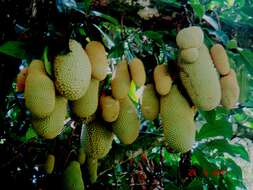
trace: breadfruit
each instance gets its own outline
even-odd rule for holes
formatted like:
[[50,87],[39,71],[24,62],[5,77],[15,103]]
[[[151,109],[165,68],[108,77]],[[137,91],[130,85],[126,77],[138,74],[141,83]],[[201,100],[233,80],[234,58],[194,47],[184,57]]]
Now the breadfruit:
[[50,153],[47,157],[47,159],[45,165],[45,170],[47,174],[51,174],[53,172],[55,163],[55,156],[51,154]]
[[188,27],[181,30],[179,32],[176,37],[176,42],[179,48],[181,49],[196,48],[200,48],[203,43],[204,39],[204,35],[202,30],[201,28],[196,26],[191,26],[193,27]]
[[92,74],[91,72],[92,77],[100,81],[105,79],[106,75],[107,75],[108,65],[105,48],[104,48],[103,44],[97,41],[90,41],[86,46],[85,50],[90,60],[92,68]]
[[221,104],[225,107],[225,108],[230,109],[234,108],[239,98],[240,90],[237,80],[235,71],[232,69],[230,69],[230,73],[227,75],[221,78],[220,81],[222,92]]
[[78,151],[78,163],[79,161],[80,165],[83,165],[84,164],[86,159],[86,155],[83,148],[81,146]]
[[122,62],[117,65],[115,71],[114,71],[111,83],[111,88],[113,97],[117,99],[121,99],[125,98],[128,94],[130,87],[131,82],[128,69],[128,65],[126,61],[124,59]]
[[132,79],[135,83],[139,87],[144,85],[146,80],[146,74],[143,62],[139,59],[138,58],[135,58],[130,62],[129,66],[130,74]]
[[86,92],[89,86],[89,85],[91,78],[91,65],[89,59],[87,55],[80,44],[76,41],[74,40],[70,40],[69,42],[69,46],[70,52],[65,55],[57,55],[54,61],[54,72],[56,80],[55,83],[57,89],[61,95],[70,100],[76,100],[82,97]]
[[113,137],[113,133],[105,128],[101,123],[100,121],[95,120],[90,124],[82,127],[81,138],[81,147],[84,148],[84,151],[87,157],[94,159],[98,159],[102,158],[107,155],[107,154],[111,148]]
[[[43,118],[47,117],[48,116],[53,112],[55,105],[55,89],[53,81],[44,73],[36,70],[34,69],[35,68],[31,69],[26,79],[25,83],[25,87],[24,94],[26,108],[30,110],[34,117]],[[31,65],[41,65],[39,64],[33,64],[36,62],[32,62]],[[29,69],[31,68],[30,66]]]
[[88,158],[87,161],[87,166],[88,168],[90,181],[92,184],[96,182],[97,178],[97,172],[98,164],[98,160],[96,159],[92,159]]
[[23,92],[25,88],[25,81],[27,77],[28,73],[28,68],[23,68],[17,76],[16,81],[16,91],[19,92]]
[[211,57],[207,48],[203,43],[199,51],[199,58],[194,63],[190,64],[185,64],[179,55],[179,60],[178,60],[180,68],[180,78],[190,97],[193,102],[198,108],[206,111],[211,110],[218,106],[220,102],[221,98],[221,89],[219,81],[219,77],[213,64]]
[[120,100],[120,110],[119,115],[117,119],[112,125],[113,131],[119,139],[123,144],[130,144],[134,142],[138,136],[139,135],[139,131],[140,123],[134,106],[128,96],[125,98]]
[[214,44],[210,51],[212,59],[215,66],[218,72],[222,75],[227,75],[230,71],[230,67],[228,59],[227,54],[223,46],[219,44]]
[[96,112],[98,104],[98,97],[99,85],[99,81],[95,79],[91,79],[91,81],[88,89],[84,95],[79,99],[74,101],[73,102],[72,110],[75,115],[81,118],[85,118],[88,117]]
[[197,48],[188,48],[190,49],[185,49],[181,50],[181,52],[180,53],[182,58],[185,63],[192,63],[196,61],[198,59],[199,55],[199,49]]
[[189,105],[187,101],[181,94],[178,89],[176,85],[173,85],[171,91],[165,96],[160,96],[160,110],[162,125],[163,127],[165,144],[177,151],[182,153],[186,152],[191,149],[195,139],[195,131],[196,129],[194,121],[194,117],[195,111]]
[[80,167],[80,163],[76,161],[71,161],[63,173],[62,180],[62,189],[65,190],[85,190],[84,182],[83,182],[81,169]]
[[172,84],[172,80],[167,70],[167,66],[164,64],[160,64],[162,65],[157,65],[154,70],[153,75],[155,86],[157,93],[161,95],[165,95],[169,93]]
[[152,120],[156,119],[159,113],[159,100],[156,94],[156,92],[153,84],[147,84],[144,89],[142,98],[141,103],[141,110],[143,114],[144,118],[152,121]]
[[120,109],[120,105],[118,100],[113,98],[112,96],[101,96],[100,99],[100,104],[102,117],[105,121],[110,122],[111,122],[115,121],[118,117]]
[[63,97],[57,96],[56,99],[55,103],[55,107],[53,111],[50,115],[45,118],[32,118],[32,122],[33,126],[37,133],[46,139],[52,139],[56,137],[56,136],[60,134],[64,127],[64,124],[65,116],[67,112],[67,102],[65,98]]

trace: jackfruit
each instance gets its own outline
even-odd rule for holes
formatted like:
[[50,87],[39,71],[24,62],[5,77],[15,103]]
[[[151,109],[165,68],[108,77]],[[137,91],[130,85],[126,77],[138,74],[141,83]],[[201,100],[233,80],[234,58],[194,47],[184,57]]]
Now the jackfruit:
[[81,138],[81,146],[84,150],[85,153],[87,157],[94,159],[98,159],[102,158],[107,155],[107,154],[111,148],[113,137],[113,133],[105,128],[101,123],[100,121],[95,120],[95,121],[88,125],[82,127]]
[[196,61],[198,59],[199,55],[199,49],[197,48],[188,48],[190,49],[185,49],[181,50],[180,54],[183,60],[184,61],[186,62],[184,63],[192,63]]
[[213,60],[213,62],[218,72],[222,75],[227,75],[230,71],[230,67],[228,59],[227,54],[223,46],[219,44],[214,44],[210,51],[211,52],[211,56]]
[[181,30],[179,32],[176,37],[176,42],[179,48],[181,49],[196,48],[200,48],[202,45],[204,40],[204,36],[203,32],[201,28],[196,26],[191,26],[193,27],[188,27]]
[[46,139],[52,139],[56,137],[56,136],[60,134],[64,127],[64,124],[65,116],[67,112],[67,102],[65,98],[63,97],[57,96],[56,99],[55,103],[55,107],[53,111],[50,115],[45,118],[32,118],[32,122],[33,126],[37,133]]
[[127,60],[123,60],[122,62],[117,65],[115,71],[114,71],[111,83],[111,88],[113,97],[117,99],[121,99],[125,98],[128,94],[130,87],[131,82],[128,69],[128,65],[126,61]]
[[240,89],[237,80],[235,71],[232,69],[230,69],[230,73],[227,75],[222,77],[220,80],[222,92],[222,96],[221,103],[225,108],[230,109],[234,108],[235,107],[237,102],[238,102],[240,91]]
[[129,66],[130,74],[132,79],[135,83],[139,87],[144,85],[146,80],[146,74],[143,62],[138,58],[134,58],[130,63]]
[[91,78],[91,65],[88,57],[81,45],[81,44],[74,40],[70,40],[69,42],[69,46],[70,52],[65,55],[57,55],[54,61],[54,72],[56,80],[55,83],[56,87],[60,94],[69,100],[76,100],[82,97],[86,92],[89,86],[89,85]]
[[92,74],[91,72],[92,77],[100,81],[105,79],[105,78],[107,74],[108,66],[109,66],[108,63],[106,55],[106,52],[104,47],[103,44],[97,41],[90,41],[86,46],[85,50],[90,60],[92,68]]
[[160,96],[160,110],[161,118],[164,134],[164,138],[165,144],[173,149],[182,153],[186,152],[191,149],[195,139],[195,133],[196,127],[194,121],[194,117],[195,111],[189,105],[187,101],[181,94],[178,89],[176,85],[173,85],[171,91],[165,96]]
[[89,159],[91,158],[87,159],[87,166],[88,168],[90,181],[92,184],[96,182],[97,178],[98,161],[97,159]]
[[86,159],[86,155],[83,148],[81,146],[78,151],[78,163],[79,161],[80,165],[83,165],[84,164]]
[[23,68],[17,76],[16,81],[16,91],[19,92],[23,92],[25,88],[25,81],[27,77],[28,73],[28,68]]
[[203,43],[199,51],[199,58],[194,63],[190,64],[185,64],[179,56],[179,60],[178,60],[180,68],[181,68],[180,73],[180,78],[190,97],[193,102],[198,108],[206,111],[211,110],[218,106],[220,102],[221,98],[221,89],[219,81],[219,77],[213,64],[211,57],[207,48]]
[[134,142],[137,138],[139,134],[139,130],[140,124],[135,108],[128,96],[125,98],[120,100],[120,110],[119,115],[116,121],[113,123],[112,124],[113,131],[119,139],[123,144],[130,144]]
[[101,96],[100,99],[100,104],[102,117],[105,121],[110,122],[111,122],[115,121],[118,117],[120,109],[120,105],[118,100],[115,99],[111,96]]
[[47,174],[51,174],[53,172],[55,164],[55,156],[53,154],[49,154],[47,157],[47,159],[44,167]]
[[165,95],[169,93],[172,84],[172,80],[167,70],[167,66],[164,64],[160,64],[162,65],[157,65],[154,70],[153,75],[155,86],[157,93],[161,95]]
[[[48,116],[53,112],[55,105],[55,89],[53,81],[44,73],[41,70],[39,71],[33,68],[34,65],[38,66],[39,65],[44,64],[40,61],[35,61],[31,62],[32,67],[29,66],[28,70],[30,70],[25,82],[25,88],[24,93],[25,103],[26,107],[30,110],[34,117],[43,118],[47,117]],[[41,63],[42,64],[37,64],[37,63]]]
[[90,116],[96,112],[98,105],[98,97],[99,85],[99,81],[95,79],[91,79],[91,81],[88,89],[84,95],[79,99],[74,101],[73,102],[72,110],[75,115],[81,118],[85,118]]
[[32,73],[36,71],[40,72],[41,73],[45,73],[45,70],[44,63],[40,60],[35,59],[34,61],[33,59],[28,68],[28,74]]
[[157,118],[159,113],[159,100],[156,94],[155,88],[154,88],[153,84],[147,84],[144,89],[142,98],[141,103],[141,110],[145,119],[151,120],[151,121]]
[[65,190],[85,190],[84,182],[83,182],[81,169],[80,167],[80,163],[76,161],[71,161],[63,173],[62,180],[62,189]]

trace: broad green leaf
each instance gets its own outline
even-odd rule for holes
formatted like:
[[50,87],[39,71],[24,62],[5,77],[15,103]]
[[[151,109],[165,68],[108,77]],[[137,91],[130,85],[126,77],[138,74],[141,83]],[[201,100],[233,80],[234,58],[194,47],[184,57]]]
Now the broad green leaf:
[[186,190],[203,190],[204,189],[203,185],[203,181],[200,177],[199,179],[195,179],[185,188],[183,189]]
[[145,35],[149,38],[155,41],[159,44],[161,44],[159,45],[163,44],[163,38],[161,34],[157,32],[153,31],[145,31],[144,34]]
[[226,175],[230,174],[229,175],[233,176],[238,179],[241,180],[242,180],[242,171],[239,165],[238,164],[237,165],[235,161],[230,158],[225,158],[227,159],[222,159],[221,164],[222,167],[225,171],[224,175],[225,174]]
[[25,44],[23,42],[17,41],[8,41],[6,42],[0,46],[0,52],[13,57],[20,59],[24,59],[28,58],[28,55],[25,49]]
[[237,178],[232,178],[228,176],[225,176],[224,179],[227,186],[227,189],[232,190],[239,190],[237,189],[243,190],[247,190],[247,189],[243,183],[242,181],[235,179]]
[[204,116],[204,117],[208,123],[213,123],[216,119],[216,111],[214,110],[210,110],[212,111],[200,111],[201,115]]
[[190,3],[193,9],[195,14],[197,15],[195,16],[198,16],[200,20],[201,20],[205,12],[205,7],[198,1],[200,0],[190,0]]
[[170,181],[166,181],[168,180],[164,181],[164,188],[166,189],[170,189],[173,190],[171,189],[176,190],[180,190],[180,188],[175,184]]
[[49,62],[48,57],[48,47],[46,46],[43,53],[43,60],[47,74],[51,76],[53,75],[53,68],[51,63]]
[[100,17],[107,20],[108,21],[115,25],[119,26],[119,24],[118,20],[109,15],[107,15],[103,13],[97,11],[93,11],[92,10],[91,15]]
[[239,51],[240,54],[247,63],[252,67],[253,67],[253,51],[247,49],[243,49],[245,50]]
[[37,138],[38,136],[38,135],[35,130],[31,127],[29,127],[25,135],[26,136],[21,137],[21,141],[26,142],[33,138]]

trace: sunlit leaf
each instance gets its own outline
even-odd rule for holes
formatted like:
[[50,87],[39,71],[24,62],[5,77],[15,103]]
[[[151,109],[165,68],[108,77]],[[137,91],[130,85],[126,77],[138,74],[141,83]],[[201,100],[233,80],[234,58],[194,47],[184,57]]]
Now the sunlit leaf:
[[195,16],[198,16],[200,20],[201,20],[205,12],[205,7],[198,1],[200,0],[190,0],[190,3],[193,9],[195,14],[197,15]]
[[49,62],[48,57],[48,47],[45,47],[43,54],[43,60],[47,74],[51,76],[53,75],[53,68],[51,63]]
[[197,190],[195,189],[199,190],[203,190],[204,189],[203,184],[203,180],[201,179],[197,179],[193,180],[186,188],[183,189],[186,190]]
[[24,59],[28,58],[28,55],[26,50],[25,49],[25,43],[18,41],[8,41],[6,42],[0,46],[0,52],[13,57],[20,59]]

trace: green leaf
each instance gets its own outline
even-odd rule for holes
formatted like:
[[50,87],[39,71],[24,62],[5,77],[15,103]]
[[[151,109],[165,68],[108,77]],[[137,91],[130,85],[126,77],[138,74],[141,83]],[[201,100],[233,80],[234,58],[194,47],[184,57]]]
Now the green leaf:
[[204,117],[208,123],[213,123],[216,119],[216,111],[214,110],[210,110],[212,111],[200,111],[201,115],[204,116]]
[[163,44],[163,37],[160,33],[153,31],[145,31],[144,34],[145,35],[149,38],[155,41],[159,44]]
[[97,11],[93,11],[92,10],[91,15],[100,17],[107,20],[108,21],[117,26],[119,26],[120,25],[117,19],[116,19],[109,15],[107,15],[103,13]]
[[48,47],[46,46],[43,53],[43,60],[47,74],[51,76],[53,75],[53,69],[52,65],[48,60]]
[[200,0],[190,0],[190,3],[194,11],[194,13],[199,17],[200,21],[204,15],[205,11],[205,7],[198,1]]
[[109,35],[106,34],[100,27],[95,24],[93,24],[95,28],[97,28],[98,31],[102,34],[104,41],[106,44],[106,45],[109,49],[115,46],[115,44],[111,38],[110,39]]
[[253,67],[253,52],[251,50],[245,49],[241,51],[239,51],[240,54],[247,63],[252,67]]
[[8,41],[6,42],[0,46],[0,52],[13,57],[20,59],[24,59],[28,58],[28,55],[26,51],[25,50],[25,44],[23,42],[17,41]]
[[203,190],[204,189],[203,184],[203,180],[201,179],[195,179],[185,188],[183,189],[186,190]]
[[237,40],[236,39],[232,39],[229,41],[228,42],[226,45],[227,48],[230,49],[236,49],[237,47]]
[[242,171],[239,165],[236,164],[235,161],[230,158],[226,158],[225,160],[223,159],[221,163],[222,168],[225,170],[225,175],[227,174],[228,176],[228,174],[235,177],[236,178],[240,180],[242,180]]
[[92,0],[83,0],[84,6],[84,10],[87,14],[89,11],[91,6]]
[[226,138],[231,138],[233,134],[232,128],[231,124],[227,121],[223,119],[219,119],[221,120],[217,120],[211,123],[207,123],[201,127],[200,131],[197,134],[196,139],[198,140],[202,140],[200,139],[211,137],[222,136]]
[[[237,189],[243,190],[247,190],[247,189],[243,183],[242,181],[235,179],[237,178],[232,178],[228,176],[225,176],[224,179],[227,186],[227,189],[232,190],[239,190]],[[237,188],[238,187],[240,188]]]
[[26,136],[21,137],[21,139],[20,140],[24,142],[26,142],[32,139],[33,138],[37,138],[38,136],[38,135],[35,130],[31,127],[29,127],[25,135]]

